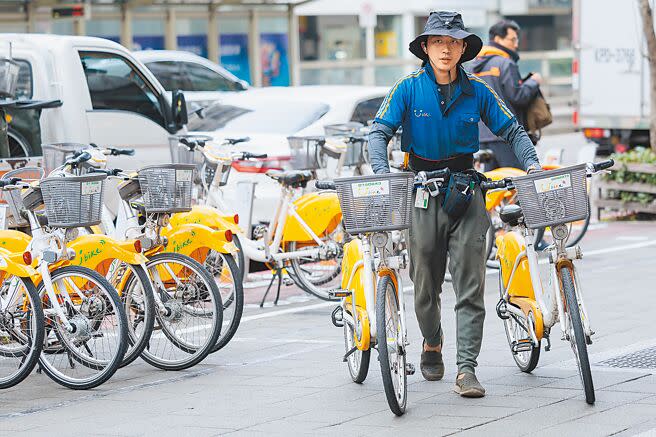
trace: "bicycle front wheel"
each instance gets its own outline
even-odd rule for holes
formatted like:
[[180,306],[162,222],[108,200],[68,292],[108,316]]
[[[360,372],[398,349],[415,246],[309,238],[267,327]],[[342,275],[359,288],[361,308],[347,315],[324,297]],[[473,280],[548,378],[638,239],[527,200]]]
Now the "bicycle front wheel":
[[39,286],[39,293],[42,297],[45,325],[45,340],[39,362],[44,372],[57,383],[72,389],[89,389],[99,386],[110,378],[118,368],[125,354],[128,340],[126,315],[117,292],[102,275],[90,269],[79,266],[65,266],[51,273],[54,296],[63,312],[63,320],[57,310],[51,295],[46,292],[43,281]]
[[587,350],[587,343],[582,321],[580,308],[577,300],[572,273],[568,268],[562,268],[560,272],[563,290],[565,297],[566,309],[569,331],[566,333],[569,338],[570,343],[575,356],[585,394],[586,402],[591,405],[595,403],[595,395],[593,382]]
[[182,370],[198,364],[210,353],[218,341],[223,321],[223,306],[219,288],[213,277],[200,263],[185,255],[165,252],[152,256],[147,265],[155,291],[155,298],[157,307],[155,325],[149,342],[142,354],[142,358],[151,365],[166,370]]
[[399,305],[396,286],[389,276],[382,276],[378,283],[376,301],[376,330],[379,358],[383,383],[388,404],[393,413],[398,416],[403,415],[406,409],[407,397],[407,385],[405,345],[403,343],[404,335],[400,318]]
[[4,302],[0,308],[0,389],[10,388],[24,380],[31,372],[37,363],[42,347],[44,334],[43,313],[40,299],[35,287],[29,279],[12,276],[4,277],[0,291]]

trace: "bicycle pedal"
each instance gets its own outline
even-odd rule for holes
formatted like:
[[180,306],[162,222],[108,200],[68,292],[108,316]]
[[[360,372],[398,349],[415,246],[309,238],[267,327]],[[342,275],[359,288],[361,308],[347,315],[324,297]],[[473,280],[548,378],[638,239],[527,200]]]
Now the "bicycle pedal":
[[284,277],[282,281],[285,286],[290,286],[294,285],[294,281],[290,278],[288,277]]
[[511,351],[515,354],[519,353],[520,352],[526,352],[530,351],[533,347],[532,341],[529,339],[523,339],[521,340],[512,342],[511,347]]
[[337,306],[332,312],[331,317],[332,322],[335,327],[340,327],[340,328],[344,326],[343,313],[343,309],[341,306]]
[[330,298],[345,298],[351,295],[351,292],[348,290],[333,290],[328,292],[328,294]]
[[405,368],[406,375],[409,376],[414,375],[416,370],[414,364],[410,363],[406,363]]

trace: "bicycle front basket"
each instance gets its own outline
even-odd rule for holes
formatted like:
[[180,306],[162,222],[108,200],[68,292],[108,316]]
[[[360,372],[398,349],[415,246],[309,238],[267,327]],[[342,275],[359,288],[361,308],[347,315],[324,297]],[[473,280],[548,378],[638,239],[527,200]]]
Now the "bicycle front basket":
[[294,170],[315,170],[325,168],[326,164],[322,158],[321,153],[321,147],[325,142],[324,137],[318,136],[301,136],[295,137],[288,137],[291,155],[291,165]]
[[165,213],[186,212],[191,210],[192,191],[193,185],[195,164],[166,164],[144,167],[138,171],[140,186],[141,186],[145,208],[147,213]]
[[356,136],[361,135],[364,127],[363,123],[355,122],[345,122],[347,123],[342,123],[327,125],[324,126],[324,131],[326,136]]
[[107,176],[103,174],[93,174],[93,175],[62,177],[53,177],[44,179],[40,182],[40,186],[45,206],[49,226],[54,227],[68,228],[92,226],[100,223],[103,203],[104,185]]
[[[22,189],[3,191],[3,196],[9,207],[13,221],[13,226],[20,227],[26,226],[30,223],[21,216],[21,211],[26,208],[22,196]],[[28,183],[41,180],[44,175],[44,170],[40,167],[24,167],[9,171],[2,176],[2,179],[20,178],[24,182]]]
[[526,226],[533,229],[539,228],[586,219],[589,215],[589,208],[586,177],[586,164],[579,165],[512,178],[517,192],[517,198],[524,214]]
[[377,175],[341,178],[335,179],[335,185],[340,202],[345,230],[352,235],[363,233],[405,229],[410,226],[410,213],[412,205],[411,199],[413,190],[414,174],[408,172]]
[[74,153],[78,150],[87,148],[89,146],[85,144],[73,143],[58,143],[54,144],[42,144],[43,164],[45,175],[49,175],[53,170],[64,165],[67,159],[71,158]]
[[203,162],[202,152],[198,151],[191,151],[186,147],[179,143],[181,137],[175,136],[169,136],[169,144],[172,162],[174,163],[187,164],[195,164],[198,170]]

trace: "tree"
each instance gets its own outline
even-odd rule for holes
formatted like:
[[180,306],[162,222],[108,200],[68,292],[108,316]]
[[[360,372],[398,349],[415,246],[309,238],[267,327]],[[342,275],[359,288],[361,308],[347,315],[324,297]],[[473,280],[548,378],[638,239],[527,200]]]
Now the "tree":
[[654,28],[653,12],[650,4],[650,0],[640,0],[640,9],[643,25],[643,30],[647,46],[647,55],[649,67],[650,87],[650,103],[650,146],[652,150],[656,152],[656,34]]

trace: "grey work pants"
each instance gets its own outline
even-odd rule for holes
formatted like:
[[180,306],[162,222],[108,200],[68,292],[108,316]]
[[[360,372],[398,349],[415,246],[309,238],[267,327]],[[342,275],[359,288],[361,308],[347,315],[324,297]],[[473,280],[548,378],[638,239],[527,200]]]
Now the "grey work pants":
[[465,214],[458,220],[451,219],[442,209],[443,195],[430,199],[427,209],[412,207],[412,222],[409,232],[410,277],[414,284],[415,302],[415,309],[420,329],[425,340],[430,345],[440,345],[442,336],[441,319],[441,294],[448,260],[448,267],[453,279],[453,286],[456,294],[457,364],[459,372],[474,372],[481,346],[485,313],[484,301],[485,268],[486,260],[485,245],[486,233],[489,226],[489,219],[486,213],[484,197],[477,187],[476,192]]

